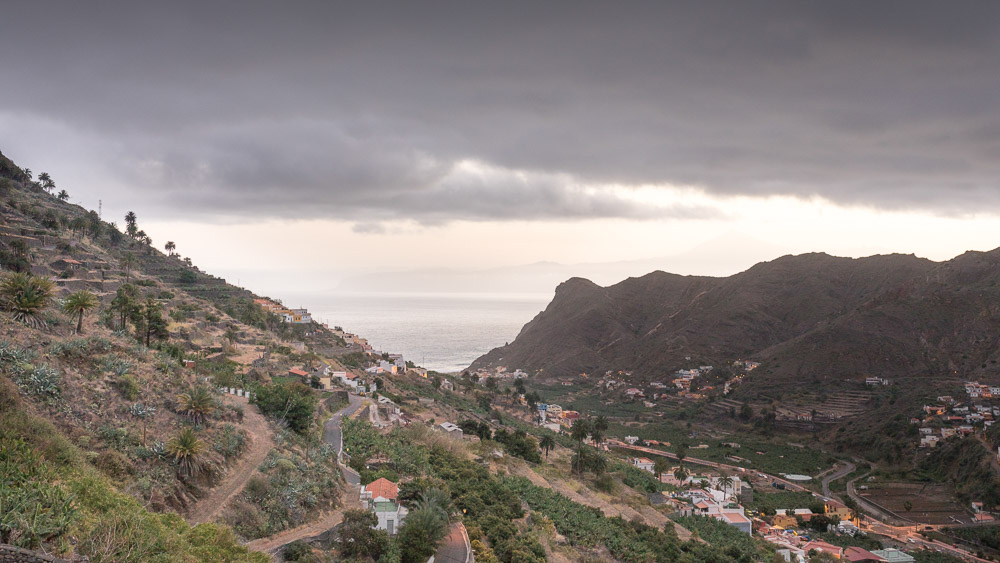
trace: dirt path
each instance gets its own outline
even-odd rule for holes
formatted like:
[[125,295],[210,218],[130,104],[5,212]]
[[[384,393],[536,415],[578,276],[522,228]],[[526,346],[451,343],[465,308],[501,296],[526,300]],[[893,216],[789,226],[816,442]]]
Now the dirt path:
[[222,482],[211,490],[208,494],[189,509],[187,519],[193,525],[213,521],[221,515],[223,509],[234,496],[239,492],[265,459],[268,453],[274,446],[271,430],[264,416],[254,406],[248,405],[248,398],[226,395],[224,401],[231,404],[239,404],[244,406],[244,418],[240,427],[248,433],[250,444],[246,453],[229,472]]
[[[343,508],[323,513],[317,518],[299,526],[264,538],[260,538],[247,543],[247,547],[253,550],[267,553],[273,556],[283,546],[294,541],[302,539],[307,540],[324,534],[342,522],[344,511],[356,508],[364,508],[360,500],[360,487],[358,475],[337,459],[346,480],[345,494],[342,498]],[[349,398],[349,405],[338,411],[325,423],[324,441],[336,447],[339,456],[342,446],[342,436],[340,428],[340,422],[343,416],[355,416],[365,404],[358,396],[351,394]]]
[[533,484],[542,487],[549,488],[580,504],[600,509],[608,517],[620,516],[626,520],[637,518],[651,526],[661,529],[665,527],[668,523],[673,525],[678,537],[683,541],[689,541],[692,536],[690,531],[674,522],[652,507],[642,507],[640,512],[627,505],[615,505],[603,499],[595,493],[590,492],[586,488],[580,489],[585,493],[580,493],[574,490],[564,481],[560,479],[554,479],[550,480],[539,474],[525,464],[517,463],[513,469],[516,475],[528,478]]
[[331,512],[325,512],[319,518],[297,527],[280,532],[274,535],[247,542],[246,547],[252,550],[272,554],[283,546],[296,540],[309,538],[323,534],[339,524],[343,519],[343,510],[338,509]]

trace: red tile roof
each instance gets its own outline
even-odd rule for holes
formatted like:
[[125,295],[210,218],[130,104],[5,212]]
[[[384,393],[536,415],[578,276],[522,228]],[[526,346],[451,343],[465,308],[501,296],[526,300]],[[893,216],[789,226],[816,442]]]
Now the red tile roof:
[[304,376],[309,375],[305,371],[297,369],[289,369],[288,373],[292,375],[300,376]]
[[380,478],[365,486],[365,490],[371,494],[373,499],[380,497],[392,500],[396,500],[398,496],[398,486],[394,483],[384,478]]
[[844,557],[848,560],[854,562],[883,562],[887,561],[885,558],[881,557],[859,547],[850,546],[846,548],[844,552]]

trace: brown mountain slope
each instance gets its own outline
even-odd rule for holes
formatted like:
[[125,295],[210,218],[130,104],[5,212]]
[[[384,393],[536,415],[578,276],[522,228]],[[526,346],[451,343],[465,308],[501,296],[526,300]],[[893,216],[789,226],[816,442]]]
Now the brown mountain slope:
[[1000,372],[1000,277],[1000,249],[988,252],[968,252],[950,261],[942,263],[925,273],[894,289],[882,292],[867,302],[832,321],[794,338],[761,351],[759,357],[764,363],[760,385],[778,385],[807,378],[812,381],[857,379],[865,375],[938,378],[949,375],[974,378],[995,376]]
[[560,285],[550,306],[525,326],[513,343],[493,350],[473,363],[474,368],[501,365],[541,371],[546,377],[618,369],[633,370],[639,379],[657,378],[692,362],[716,362],[755,355],[828,326],[880,296],[891,295],[939,268],[932,262],[909,255],[874,256],[857,260],[820,254],[780,257],[728,278],[688,277],[656,272],[602,289],[587,280],[573,279]]

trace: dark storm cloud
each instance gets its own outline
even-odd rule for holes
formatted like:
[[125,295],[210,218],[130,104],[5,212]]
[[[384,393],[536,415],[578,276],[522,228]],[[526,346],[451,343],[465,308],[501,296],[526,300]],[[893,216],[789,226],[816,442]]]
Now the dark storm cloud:
[[[841,203],[965,213],[1000,204],[1000,4],[984,2],[858,2],[512,3],[179,3],[7,3],[0,21],[0,60],[5,78],[0,94],[0,119],[54,123],[72,132],[91,165],[113,171],[119,181],[164,204],[193,212],[341,218],[371,222],[410,217],[429,223],[460,219],[702,216],[710,211],[685,204],[650,208],[601,185],[690,184],[718,194],[822,196]],[[0,131],[1,150],[16,153],[18,142]]]

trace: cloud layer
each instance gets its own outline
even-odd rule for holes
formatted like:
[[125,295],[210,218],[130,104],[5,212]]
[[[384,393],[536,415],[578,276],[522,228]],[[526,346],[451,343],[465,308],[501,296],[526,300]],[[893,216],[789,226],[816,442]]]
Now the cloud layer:
[[[72,133],[43,141],[80,155],[83,177],[99,178],[102,173],[170,210],[261,217],[331,217],[360,222],[359,231],[378,231],[380,222],[408,218],[431,224],[458,219],[573,219],[593,217],[664,218],[712,213],[677,194],[652,205],[632,196],[629,186],[697,187],[711,194],[818,196],[840,203],[961,215],[1000,204],[1000,4],[981,2],[853,2],[543,3],[291,3],[69,3],[57,6],[27,1],[5,5],[0,26],[0,58],[6,81],[0,91],[0,124],[46,124]],[[11,154],[20,141],[0,132],[1,147]]]

